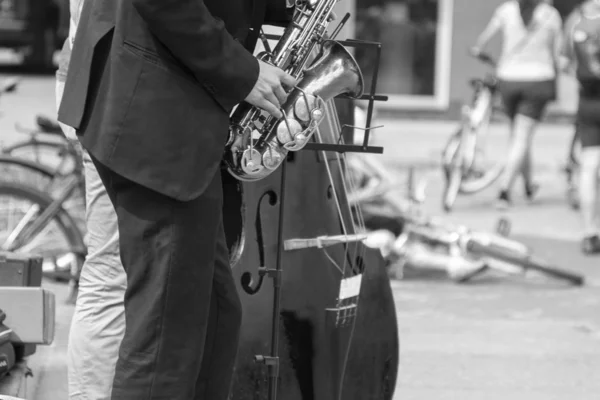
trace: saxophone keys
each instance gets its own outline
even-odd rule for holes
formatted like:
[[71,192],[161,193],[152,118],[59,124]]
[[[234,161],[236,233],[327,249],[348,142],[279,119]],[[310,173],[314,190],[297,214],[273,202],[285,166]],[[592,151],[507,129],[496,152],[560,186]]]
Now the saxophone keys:
[[260,152],[254,148],[247,148],[242,154],[240,161],[240,166],[243,171],[248,174],[254,174],[258,173],[264,169],[264,167],[262,164],[262,158]]
[[306,135],[306,131],[301,133],[296,136],[294,141],[284,144],[283,147],[287,150],[292,151],[296,151],[300,150],[305,147],[305,146],[312,134]]
[[322,109],[316,108],[311,111],[311,120],[316,122],[317,125],[320,122],[324,115]]
[[299,97],[296,101],[294,105],[294,113],[297,119],[305,123],[309,122],[311,118],[312,111],[316,108],[317,104],[317,98],[313,95],[306,94]]
[[294,141],[296,136],[303,131],[301,124],[296,119],[288,118],[280,121],[277,126],[276,131],[277,140],[283,145],[290,142]]
[[283,161],[284,157],[277,149],[270,145],[269,145],[266,151],[263,153],[262,160],[264,167],[269,170],[273,170],[277,168]]

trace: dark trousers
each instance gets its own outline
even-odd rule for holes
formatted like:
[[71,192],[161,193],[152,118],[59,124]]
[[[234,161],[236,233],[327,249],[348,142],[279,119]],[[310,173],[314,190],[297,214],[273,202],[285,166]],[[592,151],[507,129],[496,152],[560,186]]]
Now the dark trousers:
[[121,259],[127,275],[127,288],[124,301],[125,305],[126,327],[117,362],[111,400],[226,400],[229,394],[237,352],[241,319],[241,305],[231,272],[222,221],[222,190],[220,174],[218,172],[206,192],[198,198],[187,202],[178,201],[143,187],[115,173],[94,159],[94,163],[117,213]]

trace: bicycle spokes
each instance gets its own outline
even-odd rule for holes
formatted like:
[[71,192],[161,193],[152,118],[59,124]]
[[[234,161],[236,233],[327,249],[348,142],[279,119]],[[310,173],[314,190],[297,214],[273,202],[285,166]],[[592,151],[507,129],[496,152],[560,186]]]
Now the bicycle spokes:
[[18,245],[22,242],[21,238],[23,233],[26,229],[37,217],[39,213],[40,209],[39,205],[33,204],[25,213],[25,214],[10,233],[0,248],[6,251],[12,251],[21,246]]

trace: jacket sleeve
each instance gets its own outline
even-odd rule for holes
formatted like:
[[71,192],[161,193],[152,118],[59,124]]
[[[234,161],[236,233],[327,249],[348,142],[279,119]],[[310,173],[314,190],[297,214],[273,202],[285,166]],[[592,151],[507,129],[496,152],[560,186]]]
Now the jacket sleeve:
[[286,26],[292,19],[295,7],[295,0],[266,0],[265,24],[279,26]]
[[257,80],[259,72],[258,60],[227,32],[223,21],[212,16],[202,0],[131,0],[134,7],[147,24],[150,30],[173,54],[181,62],[192,71],[196,78],[204,87],[221,105],[228,112],[249,94]]

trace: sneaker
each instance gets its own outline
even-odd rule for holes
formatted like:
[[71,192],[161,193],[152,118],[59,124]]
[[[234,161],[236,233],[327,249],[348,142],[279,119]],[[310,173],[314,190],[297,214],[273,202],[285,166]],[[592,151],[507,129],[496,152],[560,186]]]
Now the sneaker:
[[582,249],[583,253],[587,255],[591,255],[600,253],[600,237],[597,235],[593,235],[585,237],[582,241]]
[[509,208],[512,204],[511,199],[510,201],[510,196],[506,190],[501,190],[498,196],[498,198],[496,204],[496,208],[500,210],[503,210]]
[[527,201],[531,202],[532,201],[539,190],[539,185],[535,183],[530,183],[532,184],[526,184],[525,187],[525,196],[527,200]]

